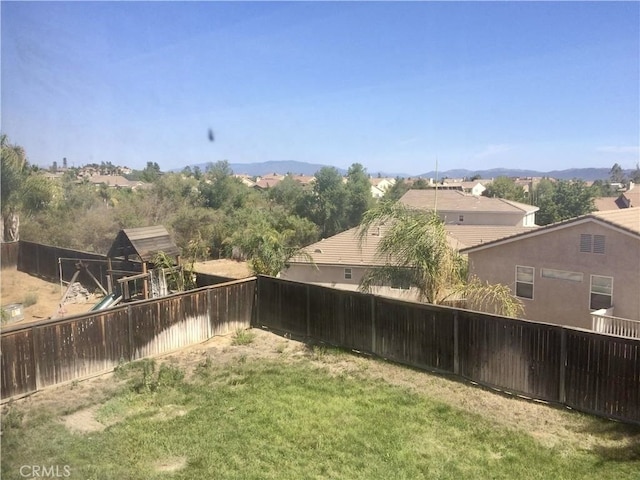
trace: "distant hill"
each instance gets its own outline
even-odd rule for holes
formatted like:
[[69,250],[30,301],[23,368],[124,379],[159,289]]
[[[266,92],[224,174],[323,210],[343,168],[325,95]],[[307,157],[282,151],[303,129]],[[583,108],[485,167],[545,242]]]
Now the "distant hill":
[[[514,177],[550,177],[564,180],[579,179],[586,181],[592,181],[600,179],[604,180],[609,178],[609,168],[577,168],[544,172],[532,170],[501,168],[481,170],[455,169],[437,172],[437,179],[448,178],[469,178],[478,175],[482,178],[493,178],[501,176]],[[252,176],[262,176],[275,173],[282,174],[288,173],[306,175],[312,175],[324,167],[332,167],[328,165],[316,164],[290,160],[283,161],[270,161],[250,163],[229,163],[230,168],[237,174],[246,174]],[[420,174],[412,174],[396,172],[372,171],[367,169],[370,176],[377,176],[409,178],[413,177],[436,178],[436,172],[432,171]],[[193,170],[196,166],[204,171],[210,163],[202,163],[190,166]],[[347,169],[335,167],[343,175],[347,174]],[[174,169],[175,172],[182,169]]]
[[[275,173],[282,174],[286,174],[313,175],[322,168],[330,165],[314,164],[290,160],[284,161],[270,161],[251,163],[229,163],[229,166],[235,174],[245,174],[251,176],[262,176]],[[189,166],[193,169],[197,167],[204,171],[210,163],[202,163]],[[343,176],[347,173],[346,169],[335,167]],[[175,169],[172,171],[179,171],[183,169]]]
[[[530,170],[498,168],[497,169],[481,170],[470,170],[460,169],[438,172],[438,178],[469,178],[478,175],[482,178],[495,178],[500,176],[515,177],[549,177],[564,180],[579,179],[586,181],[605,180],[609,178],[609,168],[578,168],[545,172]],[[436,178],[436,172],[432,171],[419,175],[420,177],[432,178]]]

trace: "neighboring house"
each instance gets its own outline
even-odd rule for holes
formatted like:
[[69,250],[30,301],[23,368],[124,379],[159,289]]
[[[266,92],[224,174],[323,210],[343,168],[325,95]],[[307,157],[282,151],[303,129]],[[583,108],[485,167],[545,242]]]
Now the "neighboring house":
[[479,182],[481,181],[477,181],[461,182],[462,192],[470,194],[474,196],[481,196],[486,189],[487,184],[491,183],[491,180],[487,181],[483,181],[484,183]]
[[111,187],[127,188],[134,189],[145,186],[145,182],[137,181],[128,181],[125,177],[118,175],[93,175],[89,177],[84,177],[91,183],[97,185],[105,184],[106,186]]
[[369,179],[371,186],[376,188],[384,193],[390,188],[394,186],[397,181],[393,178],[382,177],[378,178],[371,178]]
[[414,190],[409,190],[401,197],[399,201],[409,207],[421,209],[436,210],[446,224],[473,225],[496,225],[530,227],[535,227],[535,213],[540,209],[534,206],[498,198],[491,198],[466,194],[460,191],[441,189]]
[[[288,267],[280,273],[280,278],[349,290],[357,290],[359,285],[367,270],[374,267],[382,266],[386,263],[376,255],[379,242],[386,232],[386,226],[370,227],[361,247],[357,235],[358,227],[351,229],[315,243],[303,249],[314,260],[300,256],[292,258],[288,263]],[[450,245],[454,248],[459,249],[490,242],[500,238],[531,230],[531,227],[499,226],[478,226],[446,225]],[[374,293],[409,300],[417,300],[416,292],[400,285],[377,288]]]
[[627,191],[621,193],[618,197],[604,197],[596,198],[594,202],[597,210],[602,211],[640,207],[640,188],[636,188],[632,181]]
[[[591,329],[598,318],[609,324],[623,324],[640,335],[640,208],[636,207],[590,214],[532,230],[527,232],[460,250],[468,255],[470,272],[484,281],[509,285],[525,305],[525,318],[548,323]],[[605,317],[592,317],[592,312],[599,310],[609,316],[614,315],[618,320]]]
[[386,192],[382,190],[378,187],[374,185],[371,185],[371,194],[373,198],[379,199],[383,197],[385,193]]
[[262,190],[274,187],[282,181],[285,177],[284,175],[272,174],[274,175],[269,175],[257,178],[256,183],[255,181],[254,188]]
[[242,184],[250,188],[252,188],[256,186],[256,184],[249,175],[243,174],[235,174],[234,177],[240,180]]

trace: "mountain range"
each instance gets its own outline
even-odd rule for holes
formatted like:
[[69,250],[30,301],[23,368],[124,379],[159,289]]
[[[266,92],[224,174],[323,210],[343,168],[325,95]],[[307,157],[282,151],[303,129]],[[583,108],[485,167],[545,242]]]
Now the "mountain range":
[[[481,178],[493,178],[501,176],[514,177],[548,177],[565,180],[580,179],[585,181],[604,180],[609,178],[610,168],[576,168],[543,172],[534,170],[499,168],[493,169],[480,169],[476,170],[460,169],[454,169],[437,172],[433,171],[417,174],[412,174],[400,172],[382,171],[367,171],[372,176],[411,178],[454,178],[459,179],[477,176]],[[237,174],[245,174],[251,176],[262,176],[270,174],[288,174],[313,175],[323,167],[333,167],[329,165],[316,164],[290,160],[283,161],[270,161],[250,163],[230,163],[229,167]],[[209,163],[190,165],[192,169],[196,167],[205,170]],[[343,175],[347,173],[347,169],[335,167]]]

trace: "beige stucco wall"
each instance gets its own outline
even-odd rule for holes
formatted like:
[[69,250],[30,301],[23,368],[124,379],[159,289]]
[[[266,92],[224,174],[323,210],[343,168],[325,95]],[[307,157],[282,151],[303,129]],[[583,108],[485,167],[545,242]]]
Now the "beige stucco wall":
[[[515,291],[516,265],[535,267],[533,300],[522,299],[525,306],[525,318],[557,324],[591,329],[590,304],[590,289],[591,275],[597,275],[613,277],[613,315],[619,317],[640,320],[640,241],[632,236],[594,222],[587,222],[553,230],[540,235],[469,253],[470,273],[490,282],[507,284]],[[605,235],[605,254],[580,253],[580,234]],[[541,276],[541,268],[548,268],[583,273],[582,282],[545,278]]]
[[[321,265],[314,267],[308,264],[298,264],[292,263],[290,267],[280,273],[280,278],[295,281],[309,283],[346,290],[357,291],[360,282],[365,274],[367,267]],[[376,287],[371,293],[405,300],[416,301],[418,296],[415,290],[411,290],[395,289],[387,287]],[[344,279],[344,272],[345,268],[351,268],[352,274],[352,279]]]

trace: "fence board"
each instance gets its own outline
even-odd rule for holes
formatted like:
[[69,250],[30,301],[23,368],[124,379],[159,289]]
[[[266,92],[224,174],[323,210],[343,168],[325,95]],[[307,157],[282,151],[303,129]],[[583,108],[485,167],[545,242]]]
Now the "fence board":
[[35,362],[33,356],[33,329],[26,329],[2,336],[0,343],[0,362],[1,374],[0,383],[2,391],[2,398],[16,396],[36,390],[36,381]]
[[288,332],[300,336],[305,336],[307,332],[307,285],[268,277],[258,277],[264,280],[258,282],[258,296],[260,300],[259,311],[259,324],[275,330]]
[[532,397],[550,401],[559,401],[561,327],[493,316],[465,311],[459,311],[459,362],[461,375],[476,382]]
[[452,373],[454,368],[454,323],[453,318],[454,310],[410,303],[381,298],[377,298],[375,306],[375,354],[400,362],[432,370],[446,371]]
[[372,313],[372,305],[369,297],[355,292],[349,292],[316,286],[309,286],[307,293],[309,297],[309,336],[331,344],[357,350],[370,352],[372,348],[372,333],[370,321]]
[[574,408],[593,413],[597,413],[616,418],[640,420],[640,340],[571,330],[567,335],[566,404]]

